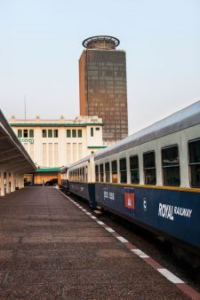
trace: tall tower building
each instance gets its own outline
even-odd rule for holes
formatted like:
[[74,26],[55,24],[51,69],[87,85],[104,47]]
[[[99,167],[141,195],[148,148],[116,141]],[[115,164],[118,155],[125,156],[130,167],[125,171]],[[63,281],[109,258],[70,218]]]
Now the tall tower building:
[[103,119],[104,124],[103,129],[103,141],[107,144],[111,144],[126,137],[128,134],[127,98],[126,67],[126,56],[125,51],[117,50],[116,49],[120,42],[117,38],[109,36],[94,36],[96,37],[91,37],[83,41],[82,45],[86,48],[81,55],[79,62],[79,75],[80,97],[80,115],[85,116],[97,116]]

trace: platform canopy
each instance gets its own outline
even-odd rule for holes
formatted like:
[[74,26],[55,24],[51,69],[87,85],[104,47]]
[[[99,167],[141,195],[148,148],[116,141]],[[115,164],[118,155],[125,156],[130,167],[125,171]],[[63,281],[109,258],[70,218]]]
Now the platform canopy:
[[9,172],[13,172],[19,174],[23,174],[27,173],[32,172],[37,168],[29,155],[18,139],[14,132],[7,121],[1,110],[0,111],[0,171]]

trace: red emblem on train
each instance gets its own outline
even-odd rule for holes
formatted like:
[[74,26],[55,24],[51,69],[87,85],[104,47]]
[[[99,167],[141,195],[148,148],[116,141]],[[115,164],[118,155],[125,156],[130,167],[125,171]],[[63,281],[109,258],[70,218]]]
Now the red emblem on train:
[[124,194],[125,206],[127,208],[131,209],[135,209],[135,197],[134,193],[125,192]]

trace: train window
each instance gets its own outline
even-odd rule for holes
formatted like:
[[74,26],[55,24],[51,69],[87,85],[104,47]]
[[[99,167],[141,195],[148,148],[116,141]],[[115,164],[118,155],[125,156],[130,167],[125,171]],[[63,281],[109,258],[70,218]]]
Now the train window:
[[85,181],[85,168],[83,166],[82,171],[82,181]]
[[152,152],[145,153],[143,154],[144,172],[145,184],[154,185],[156,184],[156,175],[155,158],[155,154],[152,150]]
[[83,170],[85,170],[83,166],[82,171],[82,181],[85,181],[85,177],[84,179],[85,175],[85,171]]
[[115,160],[116,161],[112,161],[112,181],[113,183],[117,183],[118,182],[117,169],[117,161]]
[[133,183],[138,184],[139,182],[139,164],[138,157],[136,154],[135,156],[131,156],[130,159],[130,173],[131,183]]
[[200,140],[195,140],[197,141],[189,142],[189,162],[191,177],[191,186],[199,188],[200,186]]
[[82,168],[80,168],[79,171],[79,181],[82,181]]
[[86,165],[85,168],[85,181],[88,181],[88,170]]
[[110,165],[108,161],[106,164],[105,162],[105,173],[106,179],[105,177],[106,180],[104,181],[109,182],[110,182]]
[[162,161],[163,177],[164,185],[169,186],[180,186],[180,174],[179,159],[178,146],[171,146],[173,147],[169,147],[162,149]]
[[123,183],[127,183],[127,169],[126,158],[122,158],[121,160],[120,158],[120,182]]
[[98,165],[96,165],[95,168],[95,181],[98,182],[99,182],[99,178]]
[[104,168],[103,164],[100,164],[100,182],[104,182]]

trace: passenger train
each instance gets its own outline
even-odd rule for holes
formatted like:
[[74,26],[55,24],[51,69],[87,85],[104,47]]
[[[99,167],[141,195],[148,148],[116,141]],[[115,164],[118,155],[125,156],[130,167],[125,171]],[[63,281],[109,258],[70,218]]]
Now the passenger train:
[[87,200],[91,207],[99,206],[131,221],[171,241],[176,245],[182,246],[182,249],[188,249],[200,255],[200,101],[197,102],[142,130],[129,136],[123,140],[116,143],[62,169],[61,174],[62,186],[69,191]]

